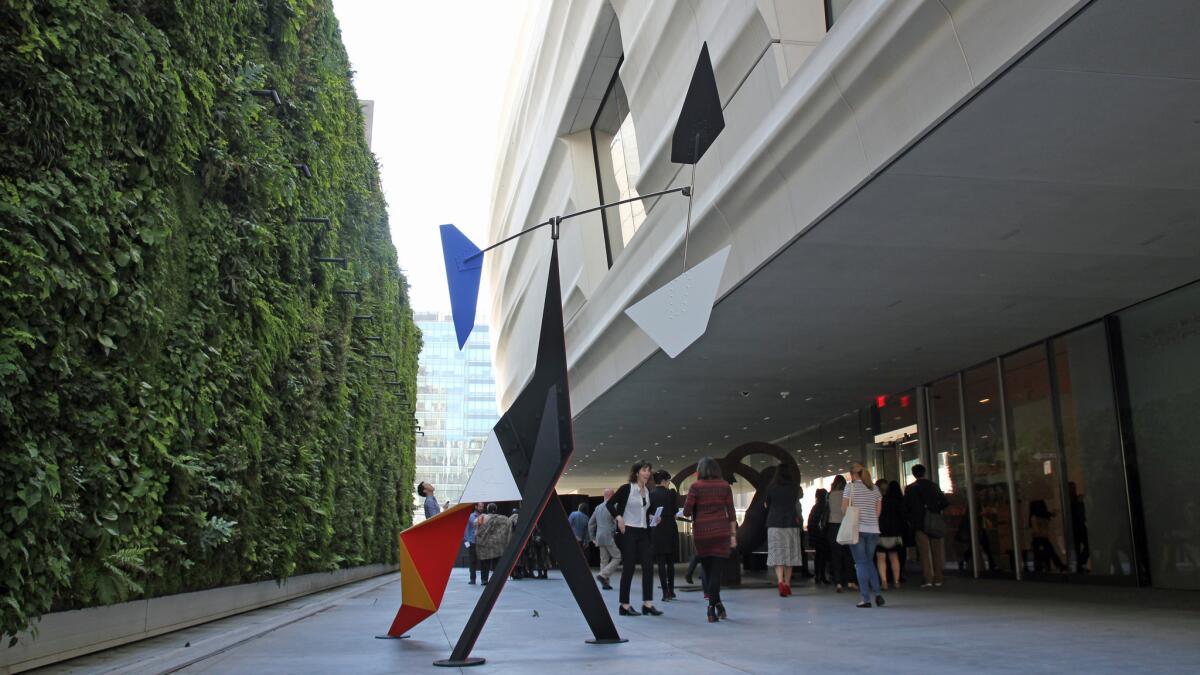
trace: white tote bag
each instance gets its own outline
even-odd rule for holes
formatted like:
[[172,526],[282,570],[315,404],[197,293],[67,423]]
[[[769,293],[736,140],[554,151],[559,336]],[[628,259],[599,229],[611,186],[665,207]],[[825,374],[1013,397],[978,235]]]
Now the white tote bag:
[[845,511],[844,516],[837,534],[836,543],[844,545],[853,545],[858,543],[859,537],[859,507],[851,505]]

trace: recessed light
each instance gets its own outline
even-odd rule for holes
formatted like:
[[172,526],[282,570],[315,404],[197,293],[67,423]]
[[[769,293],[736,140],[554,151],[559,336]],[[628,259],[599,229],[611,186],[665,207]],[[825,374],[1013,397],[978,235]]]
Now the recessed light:
[[989,403],[990,402],[990,398],[986,397],[979,400],[978,403],[983,404]]

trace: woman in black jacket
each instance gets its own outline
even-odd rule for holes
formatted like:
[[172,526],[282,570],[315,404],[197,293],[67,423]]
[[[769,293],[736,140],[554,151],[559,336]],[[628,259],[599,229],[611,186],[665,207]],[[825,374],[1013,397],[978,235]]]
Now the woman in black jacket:
[[819,488],[815,494],[816,501],[808,516],[807,523],[807,530],[815,552],[814,570],[815,584],[830,584],[829,576],[830,548],[826,533],[829,523],[829,515],[828,492],[825,488]]
[[[650,533],[651,521],[649,510],[650,483],[652,467],[648,461],[638,461],[633,464],[628,479],[605,504],[616,523],[621,536],[621,545],[623,570],[620,582],[619,611],[620,616],[639,616],[643,614],[658,616],[664,614],[653,606],[653,576],[652,545]],[[630,603],[630,593],[633,575],[639,562],[642,568],[642,612],[635,610]]]
[[674,585],[675,575],[675,563],[678,557],[678,529],[675,519],[677,509],[678,493],[670,487],[670,473],[661,469],[653,473],[653,479],[657,486],[651,491],[649,509],[651,517],[661,508],[661,516],[657,525],[653,526],[651,535],[654,560],[657,566],[663,602],[675,599]]
[[900,584],[900,554],[904,547],[906,524],[903,493],[898,481],[889,481],[884,492],[879,519],[880,536],[875,555],[882,590],[887,590],[888,586],[887,570],[889,561],[894,585],[897,589]]

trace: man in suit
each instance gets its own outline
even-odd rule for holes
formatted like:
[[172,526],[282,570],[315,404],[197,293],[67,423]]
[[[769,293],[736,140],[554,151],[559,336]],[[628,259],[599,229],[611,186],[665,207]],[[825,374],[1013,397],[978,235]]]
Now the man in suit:
[[[600,570],[596,578],[601,582],[603,590],[612,590],[609,580],[610,576],[621,568],[622,558],[620,549],[615,540],[616,524],[608,509],[601,505],[593,513],[588,522],[588,537],[594,546],[598,549],[600,556]],[[605,504],[614,496],[614,490],[610,488],[604,490],[603,496]]]

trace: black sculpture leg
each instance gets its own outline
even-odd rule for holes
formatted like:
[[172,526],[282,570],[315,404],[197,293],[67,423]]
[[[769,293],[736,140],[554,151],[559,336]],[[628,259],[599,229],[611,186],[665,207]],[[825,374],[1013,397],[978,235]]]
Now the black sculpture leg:
[[480,633],[532,532],[553,493],[553,489],[566,463],[560,452],[560,441],[558,411],[558,387],[553,385],[547,394],[532,459],[515,530],[508,546],[500,558],[493,575],[476,605],[449,659],[434,661],[436,666],[457,667],[483,664],[485,659],[469,656]]
[[540,524],[543,535],[551,550],[568,585],[594,636],[594,640],[587,641],[593,644],[610,644],[628,641],[620,637],[608,611],[582,551],[570,527],[567,516],[555,492],[542,514]]

